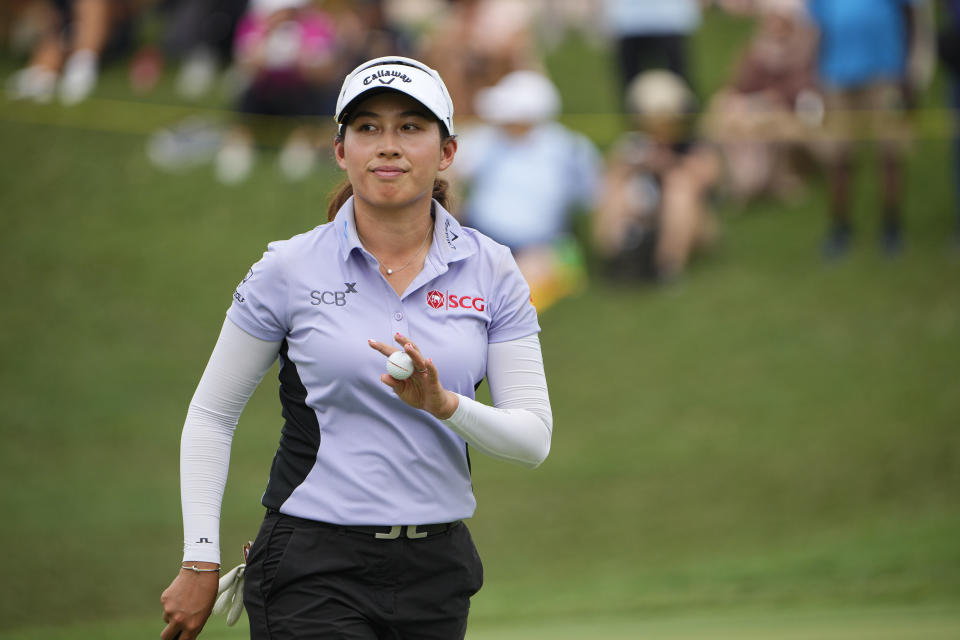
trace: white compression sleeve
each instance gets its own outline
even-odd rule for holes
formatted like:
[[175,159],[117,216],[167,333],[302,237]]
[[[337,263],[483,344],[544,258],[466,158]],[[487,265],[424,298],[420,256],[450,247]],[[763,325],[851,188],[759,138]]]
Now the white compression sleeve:
[[184,530],[184,560],[220,563],[219,527],[222,499],[227,477],[232,437],[241,412],[257,386],[276,358],[281,342],[267,342],[249,335],[229,320],[225,320],[219,337],[189,406],[182,432],[180,458],[181,496]]
[[444,424],[464,438],[469,444],[487,455],[533,468],[543,462],[549,452],[552,433],[552,416],[538,335],[534,334],[524,338],[488,345],[487,379],[494,408],[460,395],[458,408]]

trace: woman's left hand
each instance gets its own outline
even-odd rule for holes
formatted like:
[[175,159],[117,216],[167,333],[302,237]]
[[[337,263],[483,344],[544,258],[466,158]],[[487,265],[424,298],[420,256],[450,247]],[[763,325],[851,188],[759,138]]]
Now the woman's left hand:
[[[440,383],[437,369],[431,360],[424,357],[417,346],[405,336],[396,333],[393,338],[411,358],[414,365],[414,373],[405,380],[397,380],[385,372],[379,379],[393,390],[399,398],[412,407],[426,411],[438,419],[444,420],[452,416],[459,404],[456,394],[444,389]],[[369,346],[387,357],[400,350],[390,345],[369,339]]]

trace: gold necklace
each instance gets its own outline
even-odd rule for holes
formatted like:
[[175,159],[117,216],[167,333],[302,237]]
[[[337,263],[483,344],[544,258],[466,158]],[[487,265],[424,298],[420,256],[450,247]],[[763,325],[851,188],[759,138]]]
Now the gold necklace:
[[402,266],[395,269],[392,269],[386,266],[367,246],[361,235],[357,232],[358,237],[363,245],[385,270],[388,276],[392,275],[397,272],[401,271],[409,266],[421,252],[429,239],[433,230],[433,225],[431,220],[431,224],[428,229],[423,241],[417,250],[408,261]]

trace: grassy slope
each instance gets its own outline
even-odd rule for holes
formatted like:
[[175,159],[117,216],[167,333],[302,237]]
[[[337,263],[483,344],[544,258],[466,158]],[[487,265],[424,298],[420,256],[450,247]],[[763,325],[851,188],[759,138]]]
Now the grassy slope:
[[[633,617],[743,608],[898,606],[955,603],[960,592],[960,516],[957,512],[960,388],[960,263],[945,240],[950,224],[946,143],[931,139],[920,143],[911,168],[909,250],[896,264],[878,258],[873,243],[873,173],[861,175],[861,241],[848,263],[826,268],[814,253],[824,211],[820,187],[794,208],[759,205],[728,221],[722,250],[696,265],[688,281],[670,293],[597,285],[581,297],[563,302],[541,319],[558,433],[550,460],[535,474],[483,459],[474,461],[480,509],[472,527],[486,562],[488,585],[474,603],[474,626],[481,631],[507,621],[525,628],[561,616],[568,632],[602,615],[613,638]],[[235,283],[269,240],[310,228],[320,219],[332,171],[308,185],[289,186],[265,163],[250,182],[234,190],[218,187],[203,169],[176,176],[158,174],[144,160],[142,135],[101,131],[127,119],[104,120],[91,108],[91,129],[13,123],[0,106],[0,267],[6,275],[0,312],[0,475],[1,544],[9,550],[0,587],[0,628],[152,615],[177,558],[180,538],[175,466],[179,424]],[[280,426],[275,390],[265,383],[251,402],[238,431],[224,513],[226,559],[257,526],[259,497]],[[697,56],[709,90],[726,61],[705,44],[741,36],[742,26],[724,19],[705,28]],[[144,622],[109,624],[119,638],[140,635]],[[597,140],[609,138],[610,124],[597,119]],[[565,87],[577,112],[576,96],[601,92]],[[114,128],[150,131],[135,119]],[[566,49],[552,63],[564,67],[574,56]],[[86,635],[67,626],[63,638]],[[956,606],[943,616],[957,624]]]

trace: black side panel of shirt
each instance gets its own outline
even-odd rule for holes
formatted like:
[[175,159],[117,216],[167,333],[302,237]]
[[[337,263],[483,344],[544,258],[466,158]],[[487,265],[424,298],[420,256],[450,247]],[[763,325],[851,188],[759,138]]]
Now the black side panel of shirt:
[[282,415],[285,420],[277,452],[272,463],[268,484],[261,503],[269,509],[279,510],[281,506],[290,496],[296,487],[303,483],[315,463],[321,439],[318,421],[315,412],[306,405],[307,391],[301,380],[296,365],[288,356],[288,343],[284,339],[279,352],[281,363],[279,377],[280,385],[279,392],[282,408]]

